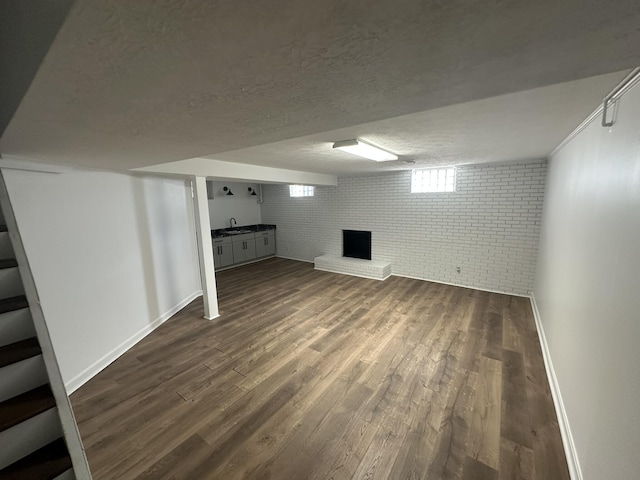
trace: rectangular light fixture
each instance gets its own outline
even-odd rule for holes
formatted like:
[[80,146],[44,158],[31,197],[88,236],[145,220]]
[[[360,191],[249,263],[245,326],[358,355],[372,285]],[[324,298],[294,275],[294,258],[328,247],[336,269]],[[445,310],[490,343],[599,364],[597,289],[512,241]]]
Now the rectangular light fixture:
[[398,156],[367,143],[357,139],[350,140],[346,140],[333,143],[333,148],[340,149],[355,155],[379,162],[397,160]]

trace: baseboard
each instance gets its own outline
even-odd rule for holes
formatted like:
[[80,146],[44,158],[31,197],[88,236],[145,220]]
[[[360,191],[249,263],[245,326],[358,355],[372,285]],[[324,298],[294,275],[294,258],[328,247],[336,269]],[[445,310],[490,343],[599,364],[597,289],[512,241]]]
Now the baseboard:
[[[448,282],[421,277],[405,275],[395,273],[391,273],[390,276],[394,276],[436,283],[471,289],[493,293],[502,294],[526,298],[530,298],[530,294],[523,294],[506,291],[494,290],[471,285],[460,284]],[[276,255],[277,258],[280,258],[308,263],[314,263],[313,261],[280,255]],[[365,278],[372,278],[370,277],[362,277]]]
[[113,362],[128,350],[154,330],[180,310],[197,298],[202,295],[202,291],[200,290],[194,292],[157,318],[148,325],[121,343],[109,352],[90,365],[77,375],[64,384],[68,395],[70,395]]
[[297,261],[308,263],[314,263],[313,260],[310,260],[292,257],[280,255],[276,255],[277,258],[279,258]]
[[530,299],[542,352],[545,366],[557,416],[570,476],[572,480],[583,480],[583,478],[575,445],[564,405],[562,398],[560,389],[551,358],[543,326],[533,291],[530,295]]
[[492,293],[501,294],[520,297],[526,298],[530,298],[530,295],[498,290],[488,289],[476,286],[470,285],[461,284],[426,278],[413,276],[404,275],[393,273],[390,276],[394,276],[424,281],[465,288],[487,292]]

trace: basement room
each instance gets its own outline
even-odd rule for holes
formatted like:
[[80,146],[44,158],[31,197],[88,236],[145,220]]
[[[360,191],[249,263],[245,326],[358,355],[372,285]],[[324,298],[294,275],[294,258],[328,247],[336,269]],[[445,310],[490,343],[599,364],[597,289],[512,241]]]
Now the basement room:
[[4,480],[143,480],[272,479],[573,480],[634,479],[640,469],[640,348],[640,6],[639,2],[510,2],[488,1],[269,2],[70,0],[0,1],[0,353],[0,478]]

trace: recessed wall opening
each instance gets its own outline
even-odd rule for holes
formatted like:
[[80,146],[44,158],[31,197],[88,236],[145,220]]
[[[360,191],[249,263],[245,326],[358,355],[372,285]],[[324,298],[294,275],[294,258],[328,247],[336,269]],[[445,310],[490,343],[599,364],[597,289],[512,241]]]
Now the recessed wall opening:
[[371,231],[343,230],[343,256],[346,257],[357,258],[371,260]]

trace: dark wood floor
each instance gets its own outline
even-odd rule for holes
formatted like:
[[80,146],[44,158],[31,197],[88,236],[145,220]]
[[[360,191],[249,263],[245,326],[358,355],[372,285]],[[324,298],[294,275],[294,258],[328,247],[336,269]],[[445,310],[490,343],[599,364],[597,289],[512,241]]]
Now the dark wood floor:
[[311,264],[278,259],[273,259],[217,274],[221,317],[211,322],[204,320],[200,300],[189,305],[75,393],[72,401],[95,480],[108,479],[226,479],[245,478],[278,479],[516,479],[569,480],[559,431],[528,299],[397,277],[382,282],[312,270]]

